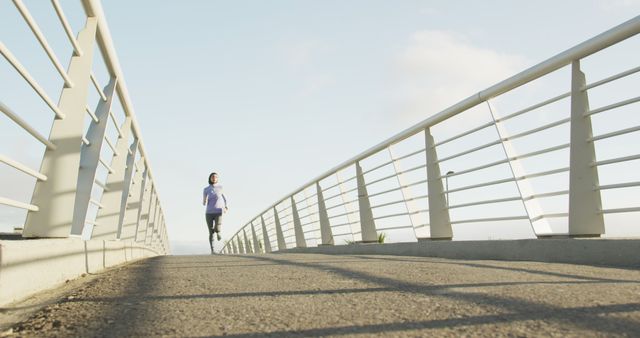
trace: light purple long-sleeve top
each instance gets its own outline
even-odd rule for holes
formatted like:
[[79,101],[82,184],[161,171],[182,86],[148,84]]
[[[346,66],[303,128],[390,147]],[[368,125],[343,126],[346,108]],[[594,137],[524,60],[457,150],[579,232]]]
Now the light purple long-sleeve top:
[[206,214],[222,214],[224,209],[228,207],[226,197],[223,193],[223,189],[221,184],[214,184],[206,187],[203,192],[203,196],[206,201]]

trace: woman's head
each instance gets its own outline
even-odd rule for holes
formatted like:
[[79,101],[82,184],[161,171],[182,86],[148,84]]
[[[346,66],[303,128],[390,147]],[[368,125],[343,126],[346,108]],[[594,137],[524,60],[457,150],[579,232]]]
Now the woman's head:
[[214,172],[213,172],[209,175],[208,179],[208,183],[210,184],[214,184],[217,183],[218,179],[218,174]]

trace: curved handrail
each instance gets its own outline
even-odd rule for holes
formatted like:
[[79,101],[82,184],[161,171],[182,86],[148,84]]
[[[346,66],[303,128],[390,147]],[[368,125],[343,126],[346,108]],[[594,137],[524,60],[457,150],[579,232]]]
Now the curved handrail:
[[[402,131],[328,170],[292,191],[259,213],[252,219],[256,219],[268,212],[279,204],[337,172],[355,164],[362,160],[414,135],[434,125],[498,96],[530,82],[608,47],[640,33],[640,15],[629,20],[548,59],[471,96],[416,124]],[[247,225],[238,230],[231,238],[236,238]],[[636,71],[632,69],[619,76],[625,76]],[[225,250],[230,250],[229,246],[225,244]],[[498,123],[494,121],[491,125]]]

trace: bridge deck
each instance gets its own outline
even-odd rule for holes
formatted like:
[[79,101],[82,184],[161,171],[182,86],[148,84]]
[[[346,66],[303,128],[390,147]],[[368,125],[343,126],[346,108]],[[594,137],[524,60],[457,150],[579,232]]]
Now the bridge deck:
[[203,336],[220,335],[250,337],[293,335],[311,336],[324,335],[376,335],[421,336],[438,335],[457,336],[468,333],[473,336],[518,335],[606,336],[619,335],[640,336],[640,271],[575,265],[521,262],[451,260],[417,257],[379,256],[341,256],[310,254],[273,254],[258,256],[170,256],[152,258],[106,272],[68,295],[61,301],[38,311],[28,320],[13,327],[13,334],[59,336]]

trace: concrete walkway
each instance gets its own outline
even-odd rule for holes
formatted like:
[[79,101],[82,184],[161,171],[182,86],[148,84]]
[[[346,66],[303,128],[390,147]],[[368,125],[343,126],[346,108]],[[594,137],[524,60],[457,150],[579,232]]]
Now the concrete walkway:
[[233,337],[378,335],[383,336],[576,336],[640,336],[640,271],[575,265],[523,262],[449,260],[419,257],[377,256],[339,256],[312,254],[273,254],[257,256],[172,256],[152,258],[108,271],[64,296],[61,301],[39,310],[26,321],[15,325],[4,333],[10,336],[103,336],[120,337],[143,336],[211,336],[224,335]]

